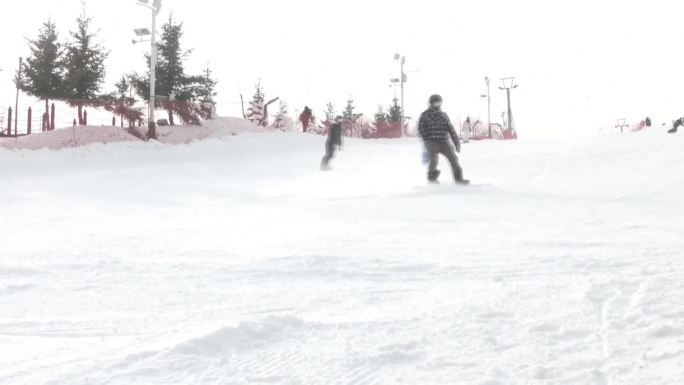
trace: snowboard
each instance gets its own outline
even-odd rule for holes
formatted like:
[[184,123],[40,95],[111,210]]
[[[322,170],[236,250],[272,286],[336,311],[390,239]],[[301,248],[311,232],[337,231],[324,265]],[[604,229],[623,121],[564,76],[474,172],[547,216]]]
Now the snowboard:
[[[468,181],[458,182],[449,181],[448,185],[463,186],[474,186],[478,184],[473,184],[470,180],[466,180]],[[428,181],[428,185],[441,185],[443,184],[439,181],[438,180],[434,181]]]

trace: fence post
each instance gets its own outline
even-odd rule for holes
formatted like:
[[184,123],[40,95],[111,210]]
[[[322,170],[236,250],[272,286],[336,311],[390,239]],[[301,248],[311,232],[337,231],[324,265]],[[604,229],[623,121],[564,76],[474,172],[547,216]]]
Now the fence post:
[[12,116],[13,111],[12,107],[9,107],[8,112],[8,136],[11,136],[12,132],[12,128],[13,114]]
[[55,105],[56,104],[52,103],[51,108],[51,113],[50,128],[53,132],[55,129]]
[[27,132],[28,136],[29,135],[31,134],[32,116],[32,109],[33,108],[29,107],[28,112],[27,130]]
[[83,122],[86,127],[88,124],[88,115],[87,110],[84,109],[83,114],[83,121],[85,122]]
[[114,115],[112,118],[112,126],[116,127],[116,118]]

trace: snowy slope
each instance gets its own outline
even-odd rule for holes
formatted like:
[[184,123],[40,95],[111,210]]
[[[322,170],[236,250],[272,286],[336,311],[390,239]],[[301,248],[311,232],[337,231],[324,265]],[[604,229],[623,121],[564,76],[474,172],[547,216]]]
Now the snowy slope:
[[0,258],[0,384],[446,384],[506,385],[513,384],[680,384],[684,378],[684,205],[680,202],[684,184],[684,136],[650,132],[565,143],[548,142],[488,142],[465,144],[462,159],[467,176],[479,183],[470,187],[424,185],[419,145],[413,140],[379,141],[347,140],[330,173],[316,171],[323,152],[323,137],[294,134],[247,134],[177,146],[136,142],[89,146],[59,151],[24,152],[0,150]]

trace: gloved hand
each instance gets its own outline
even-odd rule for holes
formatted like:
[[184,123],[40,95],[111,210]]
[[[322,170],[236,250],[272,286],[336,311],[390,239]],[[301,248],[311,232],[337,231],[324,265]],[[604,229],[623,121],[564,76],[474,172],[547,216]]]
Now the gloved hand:
[[455,151],[460,154],[461,148],[460,141],[457,141],[453,144],[455,144]]

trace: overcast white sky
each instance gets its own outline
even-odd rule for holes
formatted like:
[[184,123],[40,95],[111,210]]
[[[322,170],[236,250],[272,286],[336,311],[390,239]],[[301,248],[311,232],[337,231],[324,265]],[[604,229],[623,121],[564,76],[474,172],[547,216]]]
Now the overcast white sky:
[[[406,89],[406,114],[416,116],[424,109],[430,93],[442,93],[446,110],[455,121],[468,115],[486,120],[486,104],[478,97],[485,92],[484,76],[498,79],[492,83],[493,121],[498,121],[505,108],[505,94],[497,89],[500,77],[517,76],[520,87],[513,92],[513,112],[521,136],[557,135],[561,132],[593,135],[600,124],[610,124],[619,116],[635,122],[650,114],[658,124],[684,114],[684,17],[684,5],[677,1],[583,0],[563,1],[509,0],[439,1],[357,0],[270,0],[256,1],[163,0],[162,22],[171,14],[186,25],[185,47],[196,49],[186,67],[192,72],[199,71],[209,62],[219,81],[219,114],[240,116],[239,99],[240,89],[250,99],[257,79],[261,77],[267,97],[279,96],[289,103],[292,113],[307,104],[320,116],[326,103],[331,100],[341,109],[349,95],[353,96],[360,111],[372,116],[380,103],[387,105],[395,94],[388,81],[400,71],[393,57],[396,51],[407,56],[406,71],[420,70],[410,74]],[[42,22],[52,17],[65,39],[81,10],[81,0],[32,0],[20,2],[4,2],[1,16],[0,105],[4,109],[15,101],[11,79],[19,57],[29,55],[24,37],[35,37]],[[150,45],[131,45],[132,29],[149,25],[149,11],[136,5],[137,0],[87,0],[87,12],[101,31],[99,35],[111,52],[108,64],[108,89],[125,72],[144,69],[143,53]]]

